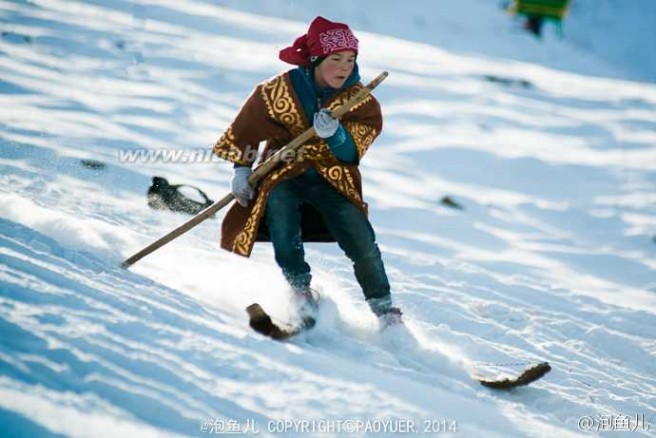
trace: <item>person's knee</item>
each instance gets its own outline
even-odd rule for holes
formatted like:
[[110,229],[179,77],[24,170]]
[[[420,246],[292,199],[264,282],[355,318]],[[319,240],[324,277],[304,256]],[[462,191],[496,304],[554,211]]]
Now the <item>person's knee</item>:
[[282,247],[287,246],[293,241],[300,232],[300,215],[293,205],[290,205],[286,199],[274,198],[268,201],[265,214],[267,226],[271,240],[275,244],[273,245]]
[[349,225],[336,229],[334,235],[340,246],[347,256],[355,263],[381,255],[375,240],[375,235],[370,225],[366,222],[352,221]]
[[269,196],[267,202],[266,213],[267,219],[271,222],[274,218],[275,221],[284,222],[287,217],[294,213],[294,209],[292,200],[285,196],[275,196],[273,194]]
[[345,249],[347,256],[351,259],[354,264],[364,264],[376,261],[381,258],[381,253],[375,241],[371,240],[354,239],[349,248]]

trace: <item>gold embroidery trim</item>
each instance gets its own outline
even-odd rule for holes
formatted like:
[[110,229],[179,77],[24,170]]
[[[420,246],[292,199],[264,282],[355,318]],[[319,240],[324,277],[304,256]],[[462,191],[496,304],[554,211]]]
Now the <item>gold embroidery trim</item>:
[[359,158],[362,158],[365,154],[377,136],[377,130],[370,126],[353,121],[344,123],[345,128],[349,131],[355,143]]
[[288,164],[283,167],[274,171],[265,178],[258,190],[258,194],[244,228],[236,237],[233,243],[232,250],[236,253],[247,257],[251,252],[255,241],[257,231],[265,209],[267,199],[272,187],[281,178],[293,169],[294,164]]
[[351,173],[347,167],[340,165],[335,165],[333,166],[317,166],[318,173],[323,177],[340,192],[357,205],[362,205],[363,201],[355,186],[355,182]]
[[276,77],[262,85],[260,91],[261,97],[266,106],[268,114],[271,118],[283,124],[291,133],[295,137],[301,134],[304,130],[303,120],[299,111],[293,99],[286,81],[283,75]]
[[[360,83],[357,83],[347,90],[347,92],[340,95],[340,97],[336,99],[327,106],[332,111],[333,111],[340,107],[357,94],[365,86]],[[354,111],[358,109],[372,100],[372,96],[368,93],[362,100],[352,107],[349,111]]]
[[301,154],[303,161],[309,160],[310,161],[319,161],[333,158],[333,155],[325,141],[322,140],[318,143],[305,144],[302,148]]
[[240,164],[249,164],[242,161],[242,151],[235,143],[235,137],[231,126],[227,130],[214,146],[213,151],[218,157]]

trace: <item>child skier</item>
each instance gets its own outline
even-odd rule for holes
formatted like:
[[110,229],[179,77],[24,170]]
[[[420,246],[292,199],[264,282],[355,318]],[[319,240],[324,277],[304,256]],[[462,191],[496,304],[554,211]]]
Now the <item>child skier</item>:
[[[362,199],[361,179],[358,164],[382,129],[382,118],[379,104],[371,95],[338,120],[331,117],[331,111],[339,107],[362,88],[356,60],[358,53],[358,40],[346,24],[332,22],[319,16],[311,24],[306,34],[297,38],[293,45],[279,52],[280,59],[297,67],[258,85],[244,104],[233,122],[213,148],[218,156],[234,163],[231,190],[237,201],[226,215],[222,225],[221,248],[249,257],[255,241],[272,241],[276,260],[291,288],[301,314],[316,311],[316,299],[311,288],[310,266],[305,262],[303,242],[336,241],[353,263],[355,276],[371,309],[380,319],[384,326],[401,323],[401,311],[392,305],[390,287],[373,229],[367,217],[367,205]],[[275,169],[263,178],[255,190],[248,182],[260,141],[267,141],[262,156],[264,160],[313,125],[317,135],[302,146],[294,157],[284,157]]]

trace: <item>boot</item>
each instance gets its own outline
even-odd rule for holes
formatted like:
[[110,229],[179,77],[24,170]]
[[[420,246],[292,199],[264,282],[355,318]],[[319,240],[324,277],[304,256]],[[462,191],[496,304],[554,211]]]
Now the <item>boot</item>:
[[293,304],[297,313],[300,318],[303,325],[308,328],[314,326],[316,322],[316,317],[318,313],[318,307],[319,295],[317,291],[309,287],[299,290],[293,290]]
[[381,325],[381,329],[385,329],[389,327],[398,326],[403,326],[404,324],[402,317],[402,311],[397,307],[391,307],[384,313],[378,315]]

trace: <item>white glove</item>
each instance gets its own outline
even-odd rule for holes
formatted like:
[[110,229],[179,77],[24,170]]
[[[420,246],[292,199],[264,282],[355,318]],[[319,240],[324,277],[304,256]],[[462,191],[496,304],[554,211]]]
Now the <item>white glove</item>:
[[251,167],[237,167],[233,169],[233,175],[231,181],[231,191],[239,204],[244,207],[248,206],[249,202],[253,197],[254,191],[248,182],[248,178],[252,173]]
[[315,113],[314,117],[314,121],[313,125],[317,136],[324,139],[330,137],[335,134],[338,129],[340,124],[339,121],[331,116],[331,111],[325,108]]

